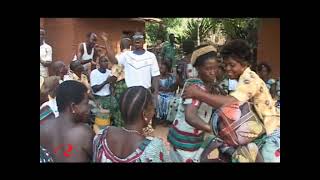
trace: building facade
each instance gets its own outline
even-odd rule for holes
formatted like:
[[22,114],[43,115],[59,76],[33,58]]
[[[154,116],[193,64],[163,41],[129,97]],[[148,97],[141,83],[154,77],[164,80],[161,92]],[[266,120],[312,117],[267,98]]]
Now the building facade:
[[[86,34],[89,32],[94,32],[99,36],[102,32],[106,32],[108,34],[113,47],[116,52],[120,52],[120,38],[124,35],[128,34],[131,35],[136,31],[140,31],[144,32],[145,28],[145,21],[141,18],[40,18],[40,27],[46,29],[46,42],[52,46],[53,52],[53,61],[57,60],[61,60],[68,64],[72,61],[73,58],[76,53],[79,43],[86,41]],[[103,45],[102,39],[98,36],[98,44]]]
[[276,78],[281,76],[280,75],[280,19],[278,18],[261,18],[259,27],[258,32],[258,40],[257,57],[257,61],[258,63],[262,62],[266,62],[267,63],[271,66],[272,72],[272,77]]

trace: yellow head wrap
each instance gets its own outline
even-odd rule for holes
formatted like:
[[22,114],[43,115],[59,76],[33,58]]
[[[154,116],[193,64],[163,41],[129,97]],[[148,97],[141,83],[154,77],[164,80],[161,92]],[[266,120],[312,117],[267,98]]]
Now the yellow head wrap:
[[213,51],[213,52],[217,52],[216,48],[214,46],[210,45],[203,47],[194,51],[192,54],[191,60],[191,64],[194,65],[196,61],[196,59],[202,55]]

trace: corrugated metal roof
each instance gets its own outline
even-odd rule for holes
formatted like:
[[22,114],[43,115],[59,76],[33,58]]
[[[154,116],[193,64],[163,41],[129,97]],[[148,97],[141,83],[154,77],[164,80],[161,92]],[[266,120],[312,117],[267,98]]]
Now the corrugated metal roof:
[[156,23],[160,23],[163,21],[159,18],[117,18],[117,20],[127,20],[131,21],[146,22]]
[[160,23],[163,21],[159,18],[140,18],[148,22],[153,22]]

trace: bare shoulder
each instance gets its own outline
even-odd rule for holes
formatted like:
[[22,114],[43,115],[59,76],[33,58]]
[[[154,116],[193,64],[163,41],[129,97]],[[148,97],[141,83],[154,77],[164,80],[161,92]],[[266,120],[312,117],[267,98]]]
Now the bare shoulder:
[[45,133],[45,134],[49,133],[52,128],[54,128],[56,120],[56,117],[55,119],[53,115],[53,118],[49,118],[49,117],[45,119],[40,122],[40,136],[41,134],[41,133]]
[[56,123],[56,119],[54,118],[47,118],[49,119],[42,120],[42,122],[40,124],[40,144],[46,145],[50,142],[50,138],[54,133],[54,129],[56,128],[55,123]]
[[65,142],[67,142],[71,144],[73,146],[79,149],[81,149],[88,153],[89,154],[91,154],[92,149],[92,145],[94,136],[94,132],[93,131],[89,126],[89,125],[84,124],[80,124],[68,131],[65,138]]
[[70,130],[67,134],[67,138],[73,141],[79,141],[91,139],[93,138],[94,134],[93,130],[91,129],[89,125],[85,124],[80,124],[70,129]]
[[92,143],[94,135],[93,130],[88,126],[90,125],[83,124],[79,124],[69,130],[68,131],[64,139],[64,142],[67,142],[70,146],[71,148],[67,150],[73,149],[76,151],[76,155],[73,157],[67,159],[67,161],[72,162],[89,162],[92,156]]

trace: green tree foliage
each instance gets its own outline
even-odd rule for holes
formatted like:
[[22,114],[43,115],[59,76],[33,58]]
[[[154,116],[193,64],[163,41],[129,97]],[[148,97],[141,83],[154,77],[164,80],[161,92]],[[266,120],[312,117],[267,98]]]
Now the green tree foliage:
[[219,27],[226,36],[231,39],[245,39],[251,44],[253,48],[256,46],[258,22],[258,18],[162,18],[163,21],[161,26],[157,23],[146,23],[147,40],[153,45],[157,39],[167,40],[168,34],[173,33],[176,35],[178,43],[182,42],[185,39],[191,39],[197,42],[197,29],[199,25],[199,37],[201,42],[210,35],[210,31],[214,33],[217,29]]
[[147,41],[150,44],[155,44],[157,40],[164,40],[164,41],[168,39],[168,35],[169,33],[173,33],[178,37],[179,37],[185,32],[183,32],[185,28],[182,27],[184,27],[183,24],[186,20],[184,20],[188,18],[162,18],[163,22],[161,24],[157,23],[146,23]]
[[195,19],[197,18],[193,18],[188,21],[187,28],[185,32],[186,36],[196,42],[198,39],[198,34],[199,32],[199,36],[200,42],[203,42],[210,34],[209,32],[215,33],[218,23],[218,21],[213,20],[209,18],[201,18]]
[[257,36],[258,24],[259,22],[257,18],[223,18],[217,19],[213,18],[214,20],[219,22],[222,24],[221,29],[222,31],[228,38],[233,39],[243,39],[247,41],[253,49],[257,47]]
[[198,33],[199,31],[199,38],[201,43],[213,33],[220,29],[227,39],[242,39],[247,40],[253,50],[257,48],[257,34],[259,22],[258,18],[162,18],[163,22],[161,24],[155,23],[147,23],[146,25],[147,43],[151,45],[151,44],[155,44],[157,40],[168,40],[168,33],[174,33],[176,37],[176,42],[181,45],[184,40],[189,39],[194,40],[197,45]]

